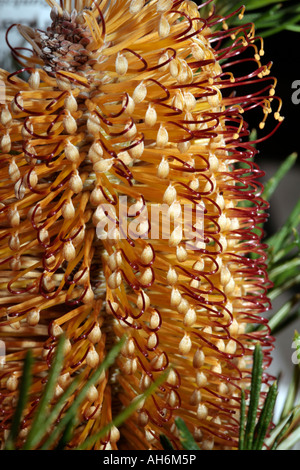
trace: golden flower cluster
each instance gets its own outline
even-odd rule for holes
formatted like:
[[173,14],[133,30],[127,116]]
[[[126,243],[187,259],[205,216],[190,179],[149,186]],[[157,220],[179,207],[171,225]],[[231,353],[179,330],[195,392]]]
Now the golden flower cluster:
[[[0,105],[0,151],[1,155],[0,202],[0,332],[7,349],[6,363],[0,372],[1,402],[0,435],[4,442],[15,407],[24,354],[31,347],[35,358],[30,400],[18,439],[21,446],[40,398],[60,334],[66,334],[64,366],[55,390],[58,398],[75,375],[81,377],[79,391],[113,345],[125,333],[127,340],[115,365],[92,387],[78,411],[79,423],[69,448],[79,445],[148,388],[169,367],[166,381],[149,397],[118,431],[115,427],[94,449],[161,449],[159,434],[165,434],[176,448],[180,446],[174,418],[182,417],[202,449],[237,448],[241,391],[249,387],[254,343],[261,341],[267,367],[273,343],[263,313],[269,308],[267,275],[261,225],[265,221],[267,204],[262,199],[261,171],[253,160],[257,150],[248,142],[249,130],[242,114],[251,109],[262,111],[261,129],[272,110],[276,80],[270,76],[270,64],[262,65],[263,46],[252,24],[231,26],[225,18],[219,17],[210,0],[198,6],[189,0],[46,0],[51,7],[51,24],[46,32],[16,25],[32,47],[31,53],[11,48],[23,68],[13,74],[0,69],[0,79],[5,85],[5,99]],[[137,229],[124,234],[119,208],[121,196],[131,203],[124,219]],[[169,210],[150,225],[149,218],[163,204]],[[183,227],[183,207],[190,209],[191,218],[188,227]],[[113,227],[100,237],[98,228],[106,219]],[[200,221],[195,217],[200,204],[204,212]],[[74,401],[77,392],[66,403],[65,410]],[[274,118],[280,121],[280,102]],[[253,332],[251,326],[259,324],[263,327]],[[146,209],[148,219],[139,219]],[[234,15],[244,16],[242,7]],[[189,243],[196,234],[196,243]]]

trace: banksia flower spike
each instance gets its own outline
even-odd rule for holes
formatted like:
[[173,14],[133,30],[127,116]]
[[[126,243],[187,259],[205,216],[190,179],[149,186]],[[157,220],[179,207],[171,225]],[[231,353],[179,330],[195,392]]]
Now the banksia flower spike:
[[[269,366],[273,340],[263,315],[269,307],[267,275],[261,225],[266,219],[267,204],[262,199],[261,169],[252,161],[256,153],[243,113],[255,109],[261,112],[261,129],[277,100],[276,118],[280,124],[280,102],[275,95],[276,80],[270,76],[270,64],[262,65],[263,46],[251,24],[230,27],[226,18],[218,17],[210,1],[201,4],[180,0],[60,0],[46,0],[51,7],[51,25],[45,32],[14,24],[30,45],[31,53],[10,47],[23,68],[14,74],[0,70],[0,78],[5,85],[5,101],[0,104],[1,167],[0,208],[1,291],[0,330],[7,349],[6,363],[1,372],[1,435],[4,440],[14,411],[23,357],[30,347],[35,357],[34,376],[28,408],[23,420],[18,445],[21,446],[39,401],[59,336],[64,333],[67,338],[62,372],[55,391],[58,398],[72,378],[79,375],[83,385],[117,339],[127,338],[116,364],[92,388],[78,411],[79,420],[70,449],[111,421],[112,417],[143,393],[165,370],[169,370],[166,380],[121,427],[93,446],[97,449],[161,449],[159,435],[164,434],[177,449],[180,445],[174,418],[182,417],[202,449],[238,448],[240,393],[249,389],[254,344],[262,343],[265,367]],[[75,398],[75,393],[64,406],[66,410]],[[242,7],[233,14],[244,16]],[[24,71],[29,79],[19,77]],[[270,376],[263,376],[267,386]]]

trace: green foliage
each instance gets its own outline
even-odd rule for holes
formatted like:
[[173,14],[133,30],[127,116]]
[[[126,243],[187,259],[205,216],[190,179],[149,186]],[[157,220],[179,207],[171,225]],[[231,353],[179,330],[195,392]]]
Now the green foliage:
[[[75,378],[62,395],[50,409],[49,404],[53,401],[55,386],[63,364],[65,338],[61,336],[56,349],[56,353],[49,371],[48,379],[37,408],[34,414],[32,423],[28,434],[21,450],[64,450],[72,439],[77,420],[78,410],[90,387],[98,381],[102,373],[108,369],[115,361],[124,343],[125,338],[121,339],[108,353],[105,359],[81,389],[71,405],[63,415],[58,424],[56,421],[68,399],[77,390],[79,383],[79,377]],[[33,359],[30,349],[25,358],[19,392],[19,397],[8,438],[4,450],[16,450],[18,437],[22,420],[26,407],[32,376]],[[75,450],[91,448],[98,440],[107,435],[113,426],[120,426],[137,408],[140,402],[146,399],[166,378],[166,371],[159,379],[149,387],[145,393],[140,396],[99,432],[89,436],[87,440]]]
[[[235,0],[216,0],[215,3],[216,4],[218,13],[225,16],[233,12],[243,4],[246,8],[243,22],[246,23],[251,22],[255,23],[256,30],[261,37],[269,37],[282,31],[285,30],[300,32],[300,5],[290,0],[246,0],[242,2]],[[236,17],[234,17],[229,20],[229,25],[236,25],[240,24],[240,20]]]

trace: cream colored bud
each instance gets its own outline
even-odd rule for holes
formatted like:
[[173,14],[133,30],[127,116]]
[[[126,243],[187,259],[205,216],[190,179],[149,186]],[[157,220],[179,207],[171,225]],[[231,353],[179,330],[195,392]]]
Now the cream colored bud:
[[148,423],[149,421],[149,417],[147,413],[142,411],[140,411],[138,415],[138,423],[141,427],[145,427]]
[[172,307],[177,307],[180,303],[182,299],[182,297],[178,289],[177,289],[173,287],[171,292],[171,296],[170,301]]
[[235,282],[232,276],[229,281],[224,288],[224,292],[226,296],[229,296],[233,294],[235,289]]
[[156,143],[158,147],[158,148],[162,148],[166,147],[169,141],[169,137],[167,129],[161,124],[157,134]]
[[158,339],[155,333],[151,333],[148,338],[147,345],[148,348],[151,349],[155,349],[157,347],[158,343]]
[[34,326],[38,324],[40,319],[40,310],[36,309],[32,310],[27,314],[26,320],[27,318],[27,322],[30,326]]
[[239,332],[239,325],[236,319],[233,319],[231,324],[230,325],[228,329],[231,336],[236,336]]
[[121,151],[117,156],[118,159],[122,161],[125,165],[131,165],[133,161],[128,151]]
[[108,281],[108,285],[111,289],[115,289],[119,287],[122,283],[122,275],[120,271],[115,271],[109,276]]
[[183,96],[184,98],[184,104],[187,111],[191,111],[195,108],[196,104],[196,100],[194,96],[191,92],[185,92]]
[[101,133],[101,123],[100,118],[95,114],[93,113],[89,115],[87,122],[87,128],[89,133],[96,136]]
[[71,135],[75,134],[77,130],[77,125],[76,121],[69,111],[67,110],[66,109],[66,114],[63,119],[63,124],[66,132]]
[[86,357],[86,362],[89,367],[94,368],[98,365],[99,361],[99,356],[97,352],[94,347],[95,346],[90,346],[89,349],[88,353]]
[[160,317],[158,313],[154,311],[151,315],[150,320],[150,328],[153,330],[157,329],[159,327],[160,323]]
[[206,385],[208,381],[206,375],[201,371],[196,373],[196,382],[198,387],[202,387]]
[[134,159],[139,159],[142,157],[144,150],[144,141],[142,141],[140,142],[129,150],[129,152],[130,156]]
[[186,300],[188,299],[182,298],[181,302],[180,303],[177,308],[177,311],[181,314],[186,315],[188,311],[190,308],[190,303]]
[[1,149],[3,153],[9,153],[11,150],[11,139],[9,134],[7,133],[5,134],[4,134],[1,140]]
[[128,70],[128,63],[127,59],[123,54],[119,53],[118,52],[117,57],[115,63],[116,73],[121,76],[126,74]]
[[88,390],[87,393],[87,397],[88,401],[92,403],[97,400],[97,399],[99,395],[97,388],[96,389],[95,385],[91,385]]
[[8,126],[8,128],[11,124],[12,122],[12,116],[10,112],[6,106],[5,108],[3,108],[1,112],[0,119],[1,124],[5,127]]
[[220,363],[218,361],[217,364],[214,365],[211,370],[213,370],[211,371],[217,374],[222,374],[222,368]]
[[202,367],[205,361],[205,356],[204,352],[200,349],[197,349],[197,350],[194,355],[193,360],[193,366],[194,368],[198,368]]
[[226,345],[225,351],[226,353],[231,355],[236,353],[237,344],[236,341],[235,341],[231,339],[231,341],[230,339]]
[[170,25],[167,18],[163,15],[160,18],[158,28],[158,33],[161,39],[162,38],[166,38],[170,33]]
[[63,218],[66,220],[71,220],[74,218],[75,214],[75,209],[71,199],[67,201],[64,203],[61,210]]
[[144,407],[145,401],[145,399],[142,394],[140,395],[138,395],[132,399],[131,403],[134,404],[135,404],[135,408],[136,410],[140,410]]
[[192,394],[189,401],[190,405],[194,406],[198,406],[200,404],[202,397],[201,391],[199,389],[195,389]]
[[100,327],[98,323],[96,323],[93,327],[91,331],[90,332],[87,337],[89,341],[90,341],[94,344],[99,342],[101,340],[102,334]]
[[117,442],[120,438],[120,433],[116,426],[112,426],[111,430],[110,431],[110,441],[113,443]]
[[166,190],[163,196],[163,202],[171,206],[172,203],[176,200],[177,194],[175,187],[170,184]]
[[136,136],[137,132],[136,124],[131,120],[129,120],[126,125],[124,129],[124,132],[126,129],[125,135],[127,139],[130,139]]
[[208,410],[206,406],[206,405],[200,403],[198,406],[197,411],[197,418],[200,420],[205,420],[207,418],[208,414]]
[[157,172],[157,176],[164,179],[168,177],[170,169],[168,160],[164,157],[163,157],[158,167]]
[[142,286],[147,286],[153,282],[153,272],[151,268],[149,267],[150,268],[146,268],[142,274],[139,279],[139,283],[140,282]]
[[188,255],[186,249],[182,246],[177,246],[176,251],[176,255],[177,259],[179,262],[183,262],[187,260]]
[[166,72],[168,69],[168,63],[165,65],[161,65],[164,64],[169,60],[169,56],[167,52],[165,52],[159,57],[158,64],[162,66],[158,69],[162,72]]
[[53,322],[53,324],[51,326],[51,331],[50,329],[51,335],[51,336],[56,337],[60,336],[63,332],[63,330],[57,323]]
[[154,258],[154,254],[153,250],[150,245],[147,245],[143,250],[141,255],[141,259],[142,263],[146,265],[150,264],[153,260]]
[[119,268],[122,264],[123,258],[122,260],[122,255],[121,251],[117,251],[113,253],[109,256],[107,260],[107,264],[110,269],[112,272]]
[[93,164],[93,170],[94,170],[96,174],[108,172],[112,167],[114,163],[115,159],[113,158],[108,158],[110,159],[106,159],[100,160]]
[[69,111],[70,113],[74,113],[78,110],[78,106],[77,101],[71,92],[69,92],[64,101],[64,105],[65,109]]
[[20,223],[20,215],[17,209],[18,208],[10,208],[8,212],[8,219],[11,227],[18,227]]
[[135,351],[135,342],[133,338],[128,338],[130,339],[127,339],[123,346],[121,350],[122,355],[126,357],[131,357],[134,355]]
[[178,398],[176,392],[173,390],[171,390],[168,395],[167,398],[167,402],[170,407],[173,408],[178,404]]
[[103,149],[100,143],[98,142],[94,142],[90,148],[88,153],[88,157],[92,163],[95,163],[100,160],[103,156]]
[[145,125],[151,127],[155,125],[157,121],[157,113],[154,107],[150,104],[148,107],[148,108],[145,115]]
[[205,49],[203,44],[201,48],[201,45],[198,43],[194,42],[192,45],[191,49],[192,53],[193,56],[196,61],[201,61],[205,59]]
[[32,170],[24,176],[23,181],[24,186],[34,188],[37,186],[38,182],[38,177],[37,173],[33,170]]
[[40,84],[40,75],[38,70],[34,70],[30,76],[28,80],[28,83],[32,89],[36,90],[39,88]]
[[137,299],[136,304],[137,302],[137,306],[141,311],[144,307],[144,310],[148,310],[146,309],[149,308],[150,304],[150,299],[148,295],[144,292],[143,293],[139,293]]
[[177,247],[182,240],[183,232],[182,234],[182,229],[181,225],[177,225],[171,234],[168,243],[170,247]]
[[176,373],[173,369],[171,369],[168,375],[167,379],[167,383],[172,386],[175,387],[178,383],[178,377]]
[[64,389],[69,385],[71,378],[70,373],[68,372],[65,373],[59,376],[58,381],[59,385]]
[[72,87],[71,83],[69,79],[64,77],[59,77],[61,78],[57,78],[56,80],[58,88],[63,91],[70,90]]
[[173,1],[171,0],[158,0],[157,5],[157,12],[165,12],[171,9],[173,5]]
[[87,305],[92,303],[94,299],[95,295],[93,290],[90,284],[86,291],[82,299],[82,302]]
[[193,326],[195,323],[197,319],[197,317],[195,309],[191,308],[190,308],[186,314],[184,318],[184,325],[188,327]]
[[78,162],[80,157],[78,148],[75,146],[69,141],[68,140],[64,149],[65,155],[67,159],[71,162],[76,163]]
[[26,191],[25,185],[23,184],[23,180],[21,179],[17,181],[14,186],[15,197],[20,200],[21,200],[24,198]]
[[63,247],[62,254],[65,260],[69,262],[75,259],[76,255],[76,251],[74,246],[72,242],[70,241],[65,243],[64,243]]
[[99,206],[100,204],[105,202],[106,200],[101,189],[99,187],[95,187],[91,193],[90,196],[90,201],[93,206]]
[[137,369],[137,360],[136,358],[130,359],[132,358],[128,358],[123,365],[122,369],[125,374],[127,375],[131,375],[135,373]]
[[18,386],[18,379],[17,377],[13,372],[8,378],[6,382],[6,386],[7,390],[12,391],[12,392],[17,390]]
[[125,108],[126,105],[125,111],[125,115],[126,114],[131,116],[133,114],[135,107],[135,102],[128,94],[126,99],[125,97],[122,103],[122,104]]
[[147,94],[147,88],[143,81],[135,88],[132,97],[135,103],[141,103],[146,98]]
[[75,170],[69,181],[69,188],[76,194],[80,193],[81,192],[83,188],[83,184],[79,174],[78,170]]
[[89,280],[89,269],[84,269],[86,270],[81,270],[77,272],[74,276],[74,281],[75,281],[77,285],[85,285]]
[[129,8],[130,13],[133,14],[139,13],[143,7],[145,3],[145,0],[131,0],[131,2]]
[[189,353],[192,347],[192,343],[189,335],[187,334],[185,334],[181,340],[178,348],[180,354],[185,355]]
[[16,164],[14,159],[12,159],[9,165],[8,172],[10,177],[13,182],[16,182],[20,177],[20,173],[18,165]]
[[173,286],[178,280],[178,275],[175,268],[170,267],[167,274],[167,281],[168,285],[169,285]]
[[191,144],[191,142],[190,141],[187,141],[183,142],[179,142],[177,145],[177,147],[180,153],[187,153],[189,151]]
[[43,228],[39,231],[39,238],[41,242],[45,244],[49,243],[50,240],[49,235],[49,231]]
[[119,304],[115,302],[110,302],[112,303],[106,303],[106,306],[105,306],[107,314],[112,315],[117,312],[119,308]]
[[18,251],[20,247],[20,242],[18,234],[17,233],[12,235],[11,236],[9,239],[9,248],[13,251]]

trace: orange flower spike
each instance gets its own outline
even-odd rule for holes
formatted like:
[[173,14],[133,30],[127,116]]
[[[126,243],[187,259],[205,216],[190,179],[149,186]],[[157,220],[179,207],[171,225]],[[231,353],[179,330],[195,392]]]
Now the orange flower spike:
[[[140,395],[165,370],[171,366],[166,382],[119,428],[94,446],[98,449],[117,449],[120,436],[123,448],[160,449],[159,435],[163,432],[177,449],[180,445],[173,418],[181,415],[202,449],[238,448],[240,392],[250,384],[253,348],[256,341],[262,342],[267,368],[273,341],[263,314],[269,307],[265,252],[257,228],[266,218],[259,168],[251,161],[257,150],[245,140],[250,135],[244,117],[245,110],[262,109],[261,129],[276,98],[279,104],[275,116],[279,126],[281,101],[274,95],[276,80],[270,76],[270,65],[261,65],[263,47],[251,24],[231,27],[212,10],[203,17],[210,1],[198,6],[192,1],[174,0],[71,1],[50,1],[52,25],[44,32],[17,25],[20,32],[32,46],[31,57],[12,47],[13,53],[29,75],[28,81],[1,69],[0,78],[6,85],[6,101],[0,104],[0,149],[1,153],[0,208],[1,297],[0,330],[7,347],[6,363],[0,377],[2,409],[1,430],[3,440],[11,422],[24,353],[32,347],[36,361],[32,397],[19,439],[20,446],[30,424],[59,335],[65,332],[67,339],[64,365],[56,392],[58,398],[76,372],[82,376],[81,388],[115,341],[125,333],[128,337],[116,364],[89,392],[79,411],[80,424],[69,447],[75,446],[111,420],[112,415]],[[259,323],[265,327],[252,334],[246,327]],[[245,76],[240,75],[243,64],[253,66]],[[243,54],[253,50],[253,59]],[[243,8],[234,13],[242,18]],[[248,86],[245,96],[239,91]]]

